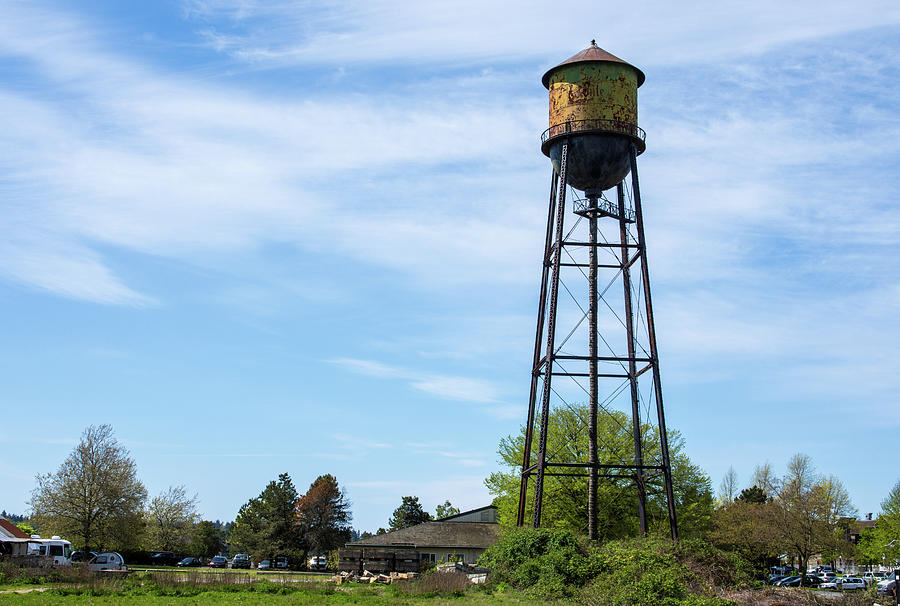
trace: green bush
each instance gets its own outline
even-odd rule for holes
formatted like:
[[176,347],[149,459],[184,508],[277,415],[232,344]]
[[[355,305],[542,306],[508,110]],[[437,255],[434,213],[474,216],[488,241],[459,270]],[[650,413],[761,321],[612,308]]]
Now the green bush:
[[735,555],[723,552],[699,540],[684,541],[678,544],[662,539],[638,539],[612,542],[598,548],[591,556],[597,560],[599,572],[583,594],[584,602],[592,606],[635,606],[649,604],[656,606],[724,606],[733,603],[718,596],[725,588],[746,584],[750,581],[750,570],[748,565]]
[[515,529],[505,534],[480,557],[479,564],[492,569],[488,581],[490,588],[509,584],[544,598],[577,597],[585,603],[597,606],[635,606],[645,604],[660,606],[688,605],[693,606],[721,606],[731,603],[716,596],[726,588],[738,586],[750,582],[750,567],[737,556],[723,552],[702,541],[692,540],[675,543],[667,539],[649,538],[614,541],[599,546],[590,544],[565,530],[543,529]]
[[478,564],[493,569],[488,581],[493,585],[503,583],[529,590],[536,594],[548,597],[570,596],[596,573],[586,547],[568,530],[522,528],[509,531],[502,536],[498,542],[483,553]]

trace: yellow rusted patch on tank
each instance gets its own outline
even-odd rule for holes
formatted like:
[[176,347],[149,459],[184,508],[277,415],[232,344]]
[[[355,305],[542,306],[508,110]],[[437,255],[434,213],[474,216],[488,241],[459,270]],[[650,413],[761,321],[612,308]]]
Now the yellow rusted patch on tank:
[[629,65],[603,62],[562,65],[550,76],[549,97],[549,123],[551,128],[571,122],[571,130],[581,130],[587,128],[597,128],[597,123],[608,123],[611,130],[629,132],[629,128],[637,126],[637,73]]

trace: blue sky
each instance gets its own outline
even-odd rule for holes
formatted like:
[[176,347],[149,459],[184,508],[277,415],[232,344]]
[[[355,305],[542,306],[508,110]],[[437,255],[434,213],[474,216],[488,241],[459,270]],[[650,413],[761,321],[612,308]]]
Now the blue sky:
[[333,473],[347,489],[358,529],[382,527],[404,494],[417,494],[429,509],[446,499],[466,509],[489,501],[481,480],[497,467],[497,442],[524,422],[550,167],[537,144],[548,114],[541,74],[591,41],[643,69],[639,120],[649,139],[640,167],[667,418],[686,438],[688,454],[718,482],[731,465],[744,483],[757,463],[771,462],[778,473],[798,450],[844,482],[861,514],[874,510],[896,480],[899,373],[898,209],[900,6],[893,2],[756,2],[744,8],[701,0],[687,10],[662,1],[611,10],[597,3],[568,2],[564,17],[542,3],[187,0],[151,2],[0,2],[0,272],[2,403],[0,502],[7,511],[25,512],[34,475],[55,470],[88,424],[109,423],[131,452],[152,495],[180,483],[198,494],[203,517],[225,519],[285,470],[303,491],[321,473]]

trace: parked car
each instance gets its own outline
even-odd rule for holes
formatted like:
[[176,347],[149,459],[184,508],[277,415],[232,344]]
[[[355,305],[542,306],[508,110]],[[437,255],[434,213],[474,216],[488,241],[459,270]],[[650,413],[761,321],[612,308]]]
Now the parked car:
[[227,568],[228,561],[225,556],[215,556],[209,561],[208,566],[211,568]]
[[70,559],[72,563],[85,563],[89,561],[98,555],[97,553],[92,551],[88,552],[82,550],[78,550],[73,552]]
[[278,569],[288,569],[288,558],[285,556],[278,556],[275,560],[275,567]]
[[251,560],[249,555],[244,553],[237,553],[233,558],[231,564],[231,568],[236,569],[249,569],[251,566]]
[[116,552],[103,552],[92,558],[87,564],[95,572],[107,570],[127,570],[123,556]]
[[[786,578],[775,584],[784,587],[799,587],[801,584],[801,577],[798,575]],[[822,579],[816,575],[806,574],[803,583],[804,586],[813,587],[818,587],[822,584]]]
[[177,567],[194,567],[201,566],[202,564],[201,560],[197,558],[191,557],[185,557],[176,564]]
[[152,566],[172,566],[177,564],[180,560],[172,551],[160,551],[152,554],[150,558],[150,562]]
[[327,558],[324,556],[314,556],[309,559],[308,564],[308,568],[311,570],[325,570],[327,567]]
[[884,594],[893,595],[896,589],[896,582],[894,573],[891,573],[886,579],[878,582],[876,588],[877,594]]
[[272,564],[270,560],[267,559],[260,561],[257,567],[258,570],[267,570],[272,568]]
[[864,581],[858,577],[844,577],[837,579],[837,588],[843,591],[862,589],[866,588]]

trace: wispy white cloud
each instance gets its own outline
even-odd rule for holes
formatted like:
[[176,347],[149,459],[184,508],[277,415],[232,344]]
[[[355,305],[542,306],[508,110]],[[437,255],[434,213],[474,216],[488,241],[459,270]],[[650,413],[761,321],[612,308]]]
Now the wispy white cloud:
[[406,380],[412,388],[446,399],[471,402],[488,403],[498,402],[499,394],[498,389],[490,382],[483,380],[464,377],[424,373],[371,361],[347,358],[340,358],[329,361],[355,373],[381,378],[392,378]]
[[[311,6],[307,3],[248,3],[241,0],[186,0],[186,14],[204,28],[211,46],[240,59],[265,65],[291,65],[304,64],[346,65],[397,62],[407,64],[494,60],[545,60],[547,56],[567,57],[587,45],[590,38],[597,38],[606,49],[635,47],[633,32],[643,33],[633,61],[655,65],[689,61],[717,61],[728,57],[761,53],[782,45],[899,23],[900,11],[893,2],[869,0],[864,7],[803,1],[786,5],[770,0],[739,6],[726,6],[707,0],[693,4],[688,8],[664,2],[648,2],[621,12],[582,0],[566,6],[568,10],[583,17],[567,28],[546,28],[546,5],[536,1],[483,3],[473,0],[432,2],[427,5],[411,5],[388,0],[332,2]],[[501,36],[495,26],[504,23]],[[573,40],[582,44],[573,48]]]

